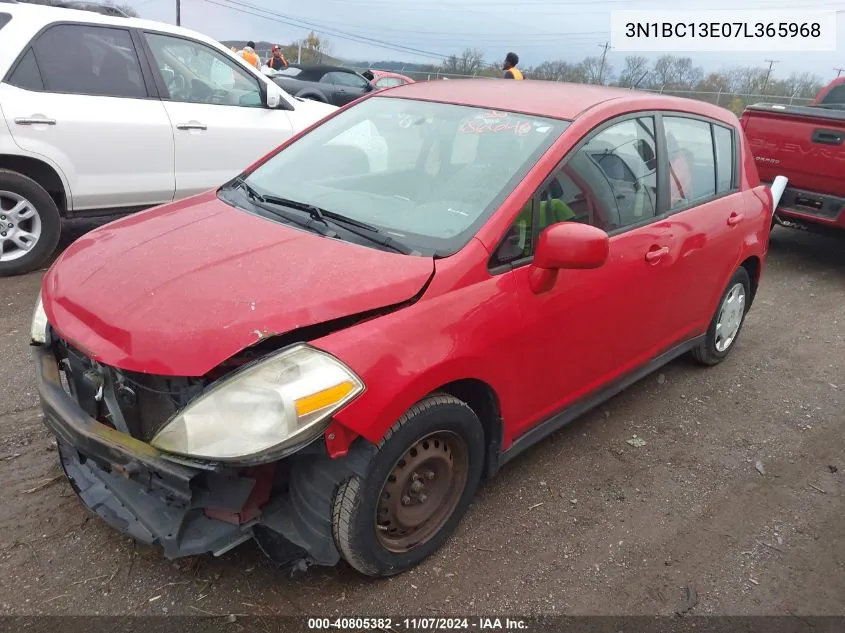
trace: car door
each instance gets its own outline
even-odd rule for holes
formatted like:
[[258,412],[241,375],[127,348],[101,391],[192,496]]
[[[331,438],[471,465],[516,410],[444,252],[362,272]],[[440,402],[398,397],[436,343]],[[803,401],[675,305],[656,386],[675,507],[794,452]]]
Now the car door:
[[[658,253],[665,240],[666,224],[660,214],[657,170],[655,165],[642,165],[636,213],[627,213],[620,206],[619,195],[630,195],[631,183],[616,185],[603,167],[600,157],[613,155],[613,149],[627,142],[645,142],[656,157],[655,117],[642,115],[610,121],[589,135],[550,176],[520,216],[494,255],[493,272],[512,269],[522,316],[514,345],[520,349],[521,366],[531,369],[522,373],[520,409],[513,419],[526,420],[521,432],[650,361],[663,350],[664,336],[657,324],[667,305],[665,294],[666,270]],[[531,287],[533,245],[542,230],[559,221],[585,222],[606,230],[610,236],[610,255],[604,267],[591,270],[561,270],[553,288],[536,294]]]
[[160,83],[164,106],[172,124],[175,150],[176,198],[187,197],[216,187],[235,176],[252,163],[287,139],[293,132],[291,121],[285,109],[268,109],[262,102],[259,79],[225,54],[202,42],[180,36],[147,31],[143,36]]
[[372,89],[370,83],[362,77],[353,72],[337,71],[331,71],[325,75],[334,87],[334,105],[342,106],[361,97]]
[[131,33],[127,29],[77,23],[52,25],[34,38],[0,88],[3,111],[14,141],[22,150],[53,158],[64,173],[70,185],[73,211],[148,206],[172,200],[174,193],[174,149],[172,129],[162,102],[152,96],[152,74],[142,68]]
[[738,130],[721,123],[696,116],[665,113],[662,118],[669,175],[667,179],[669,206],[667,242],[672,250],[670,284],[673,308],[664,314],[667,329],[675,341],[706,331],[718,300],[743,250],[744,233],[741,228],[745,219],[745,201],[738,185]]

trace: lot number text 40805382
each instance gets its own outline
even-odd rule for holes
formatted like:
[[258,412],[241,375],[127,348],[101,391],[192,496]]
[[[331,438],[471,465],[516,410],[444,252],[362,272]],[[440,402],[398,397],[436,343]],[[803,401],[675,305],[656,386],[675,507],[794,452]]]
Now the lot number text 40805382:
[[527,621],[520,619],[489,617],[454,618],[446,617],[419,617],[397,618],[363,617],[339,617],[335,618],[308,618],[307,629],[318,630],[343,629],[360,631],[365,630],[396,631],[433,631],[456,630],[492,631],[500,630],[505,631],[525,631],[528,627]]

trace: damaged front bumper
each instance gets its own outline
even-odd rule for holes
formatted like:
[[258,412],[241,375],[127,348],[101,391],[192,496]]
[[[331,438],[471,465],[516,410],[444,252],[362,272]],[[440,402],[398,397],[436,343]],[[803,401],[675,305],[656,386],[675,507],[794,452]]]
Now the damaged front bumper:
[[329,458],[322,444],[315,443],[281,462],[243,469],[200,463],[192,466],[172,461],[156,448],[100,422],[88,415],[62,385],[58,363],[49,346],[33,346],[39,395],[46,425],[57,438],[62,466],[83,503],[113,527],[143,543],[161,546],[167,559],[210,553],[217,556],[253,538],[267,555],[280,564],[336,564],[340,558],[331,532],[331,506],[336,485],[353,474],[361,474],[367,460],[364,451],[353,452],[339,460]]

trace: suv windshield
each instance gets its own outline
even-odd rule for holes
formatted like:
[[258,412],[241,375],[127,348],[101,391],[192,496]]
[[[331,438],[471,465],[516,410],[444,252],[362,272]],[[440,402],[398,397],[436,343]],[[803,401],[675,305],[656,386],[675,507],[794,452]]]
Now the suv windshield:
[[569,124],[565,121],[457,105],[393,98],[370,98],[327,121],[267,161],[245,178],[250,187],[266,198],[281,198],[317,207],[377,228],[382,234],[423,254],[446,256],[461,249]]

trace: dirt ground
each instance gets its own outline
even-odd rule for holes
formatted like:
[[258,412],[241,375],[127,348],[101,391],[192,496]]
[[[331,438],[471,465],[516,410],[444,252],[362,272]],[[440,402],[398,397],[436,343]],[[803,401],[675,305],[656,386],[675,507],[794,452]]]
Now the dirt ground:
[[[410,573],[388,580],[366,580],[344,565],[291,578],[271,567],[250,543],[220,558],[204,557],[176,563],[165,560],[158,550],[137,546],[87,513],[59,472],[56,451],[39,417],[26,338],[41,273],[0,281],[0,614],[231,614],[282,615],[595,614],[845,614],[845,414],[845,243],[778,228],[773,234],[768,270],[736,350],[724,364],[705,371],[684,360],[671,364],[518,458],[484,488],[454,537],[438,555]],[[625,442],[635,434],[647,442],[637,449]]]

